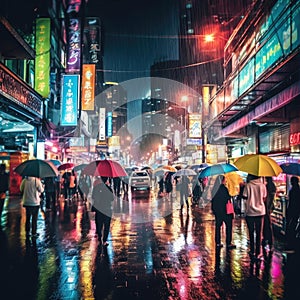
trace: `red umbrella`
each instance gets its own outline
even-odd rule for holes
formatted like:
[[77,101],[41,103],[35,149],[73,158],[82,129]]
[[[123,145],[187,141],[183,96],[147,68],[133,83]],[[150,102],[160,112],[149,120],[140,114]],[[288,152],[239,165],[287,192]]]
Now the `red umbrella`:
[[106,159],[104,160],[100,160],[94,161],[88,164],[83,170],[83,174],[94,176],[101,176],[114,178],[115,177],[128,176],[125,170],[118,162],[111,160]]
[[59,165],[57,169],[60,171],[71,169],[73,169],[74,165],[73,163],[64,163],[60,165],[60,167]]

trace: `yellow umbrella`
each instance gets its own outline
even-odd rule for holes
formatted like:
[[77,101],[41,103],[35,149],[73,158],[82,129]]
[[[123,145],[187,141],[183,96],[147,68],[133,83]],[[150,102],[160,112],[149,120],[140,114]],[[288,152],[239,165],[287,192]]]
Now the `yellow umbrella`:
[[228,189],[229,193],[231,196],[235,196],[239,194],[240,188],[240,183],[244,182],[243,181],[242,177],[237,173],[235,172],[225,173],[224,175],[226,179],[226,185]]
[[281,167],[278,165],[276,161],[269,157],[265,155],[259,154],[248,154],[241,157],[234,161],[234,165],[241,171],[246,172],[246,173],[258,176],[278,176],[282,171]]

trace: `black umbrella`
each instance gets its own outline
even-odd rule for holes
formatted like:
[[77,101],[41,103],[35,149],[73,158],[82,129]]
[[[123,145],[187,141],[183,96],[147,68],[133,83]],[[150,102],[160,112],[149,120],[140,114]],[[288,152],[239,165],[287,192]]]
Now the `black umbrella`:
[[50,177],[54,177],[58,176],[58,171],[56,167],[51,163],[38,159],[32,159],[23,162],[14,169],[15,172],[22,176],[28,176],[40,178]]

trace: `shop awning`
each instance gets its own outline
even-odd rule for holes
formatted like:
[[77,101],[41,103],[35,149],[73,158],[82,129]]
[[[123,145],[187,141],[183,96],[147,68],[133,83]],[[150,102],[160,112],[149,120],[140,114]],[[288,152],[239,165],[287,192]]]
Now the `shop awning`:
[[244,127],[249,124],[253,121],[257,120],[264,116],[271,113],[276,110],[286,105],[290,102],[296,97],[300,95],[300,80],[292,85],[288,88],[282,91],[273,97],[254,108],[254,109],[236,121],[222,129],[220,137],[225,137],[234,132]]
[[0,50],[4,58],[9,59],[26,59],[31,60],[35,58],[35,51],[31,48],[14,28],[10,24],[3,16],[0,16],[0,36],[1,48]]

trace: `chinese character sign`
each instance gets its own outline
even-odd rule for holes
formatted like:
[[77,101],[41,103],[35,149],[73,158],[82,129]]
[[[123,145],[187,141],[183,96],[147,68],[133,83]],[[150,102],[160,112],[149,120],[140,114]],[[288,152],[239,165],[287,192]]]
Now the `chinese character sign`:
[[36,20],[36,43],[35,48],[36,52],[35,65],[35,90],[45,98],[49,97],[50,89],[50,25],[50,18],[40,18]]
[[105,127],[106,119],[106,109],[104,108],[100,108],[99,111],[99,140],[102,141],[106,140],[106,125]]
[[77,18],[73,18],[69,20],[68,41],[68,49],[67,66],[67,70],[65,71],[71,72],[78,71],[79,73],[81,60],[80,61],[81,53],[81,23],[79,19]]
[[94,100],[95,80],[95,65],[93,64],[84,64],[82,67],[82,94],[81,105],[82,110],[94,110]]
[[61,126],[77,126],[77,112],[78,108],[79,90],[79,75],[63,75],[62,94],[61,92],[62,97],[61,106]]

